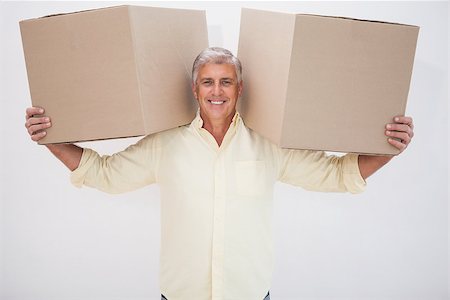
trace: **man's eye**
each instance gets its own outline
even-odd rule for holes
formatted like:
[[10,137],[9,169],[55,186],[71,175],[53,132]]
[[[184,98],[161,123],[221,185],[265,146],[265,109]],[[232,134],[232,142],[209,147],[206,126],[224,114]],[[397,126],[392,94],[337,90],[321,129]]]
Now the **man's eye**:
[[203,81],[202,84],[207,86],[212,84],[212,81]]
[[224,86],[228,86],[232,84],[232,82],[228,80],[224,80],[226,81],[222,81],[222,85]]

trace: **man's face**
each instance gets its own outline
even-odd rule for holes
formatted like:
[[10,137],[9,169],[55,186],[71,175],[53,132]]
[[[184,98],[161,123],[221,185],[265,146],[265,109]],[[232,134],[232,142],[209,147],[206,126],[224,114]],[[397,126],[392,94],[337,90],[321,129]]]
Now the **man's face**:
[[242,84],[238,83],[234,65],[230,64],[214,64],[212,63],[203,65],[199,70],[196,83],[192,86],[195,97],[198,101],[202,118],[204,119],[220,121],[231,121],[235,113],[237,100],[241,94],[242,88]]

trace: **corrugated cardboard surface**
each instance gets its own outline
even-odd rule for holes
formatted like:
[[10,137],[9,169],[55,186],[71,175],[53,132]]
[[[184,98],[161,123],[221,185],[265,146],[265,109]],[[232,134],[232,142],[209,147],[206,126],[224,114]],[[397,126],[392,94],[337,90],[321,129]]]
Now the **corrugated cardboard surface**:
[[245,123],[271,140],[277,142],[282,134],[283,119],[285,108],[285,99],[287,95],[287,91],[289,76],[289,70],[292,42],[294,37],[295,15],[291,15],[261,11],[257,14],[247,15],[247,10],[242,9],[238,55],[243,65],[243,78],[244,82],[243,97],[239,102],[238,110],[243,114]]
[[174,127],[174,124],[181,125],[188,123],[194,118],[197,107],[196,102],[192,95],[191,86],[191,72],[192,64],[197,55],[208,46],[205,11],[189,11],[178,9],[143,7],[130,7],[130,18],[133,29],[134,46],[137,63],[137,70],[139,78],[145,124],[145,132],[148,134]]
[[[52,126],[41,144],[52,143],[82,141],[143,135],[175,127],[188,123],[195,115],[196,105],[190,91],[190,70],[186,68],[186,64],[191,63],[197,54],[208,46],[205,13],[200,11],[170,9],[147,7],[120,6],[53,16],[29,20],[20,22],[24,51],[33,106],[40,106],[46,108],[46,114],[52,118]],[[186,43],[186,32],[190,33],[193,39]]]
[[[419,28],[415,26],[341,18],[311,15],[274,13],[247,9],[243,9],[241,19],[242,24],[238,55],[244,66],[246,85],[241,112],[247,125],[284,148],[308,149],[377,154],[397,154],[398,150],[389,144],[385,135],[385,124],[391,122],[394,115],[404,115],[411,76],[418,32]],[[284,107],[284,113],[276,115],[275,127],[282,123],[280,134],[273,134],[273,130],[267,130],[267,114],[254,115],[245,109],[261,104],[273,107]],[[292,34],[291,41],[275,54],[264,51],[251,53],[248,49],[250,45],[256,49],[272,45],[272,40],[278,38],[286,32]],[[287,88],[273,80],[279,76],[267,67],[264,62],[274,58],[279,62],[278,69],[286,70],[285,63],[289,62]],[[271,34],[266,28],[278,25],[273,24],[274,18],[280,18],[282,14],[287,21],[296,18],[295,23],[292,27],[278,28],[277,34]],[[261,25],[266,34],[257,35]],[[291,55],[280,55],[289,50]],[[263,78],[267,79],[266,84],[261,84]],[[248,71],[248,65],[256,68]],[[279,97],[272,96],[278,91]],[[271,65],[273,71],[277,68]]]

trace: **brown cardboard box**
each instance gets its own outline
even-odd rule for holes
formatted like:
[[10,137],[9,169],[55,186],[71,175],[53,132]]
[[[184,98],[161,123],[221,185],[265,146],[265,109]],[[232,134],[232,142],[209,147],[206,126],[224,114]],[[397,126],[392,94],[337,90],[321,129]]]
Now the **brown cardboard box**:
[[208,46],[206,19],[204,11],[131,6],[113,7],[45,17],[36,19],[21,21],[20,26],[33,106],[40,106],[46,108],[46,115],[51,117],[53,126],[48,131],[48,135],[42,140],[41,144],[104,139],[144,135],[179,126],[188,123],[195,117],[196,105],[190,90],[190,75],[192,62],[199,53]]
[[284,148],[308,149],[378,154],[397,154],[398,150],[386,142],[385,126],[395,115],[404,115],[408,94],[419,27],[399,24],[314,15],[294,14],[242,9],[238,56],[244,66],[244,94],[239,109],[247,125],[273,142]]

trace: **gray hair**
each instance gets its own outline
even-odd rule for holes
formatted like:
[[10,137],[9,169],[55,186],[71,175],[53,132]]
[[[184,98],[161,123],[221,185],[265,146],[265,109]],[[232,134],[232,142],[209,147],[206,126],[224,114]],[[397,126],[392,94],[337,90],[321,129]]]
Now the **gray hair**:
[[192,82],[195,86],[199,70],[202,66],[209,63],[218,64],[230,64],[234,65],[238,82],[239,84],[242,79],[242,68],[241,63],[238,58],[233,55],[232,52],[226,49],[218,47],[211,47],[204,50],[198,55],[193,64],[192,73]]

